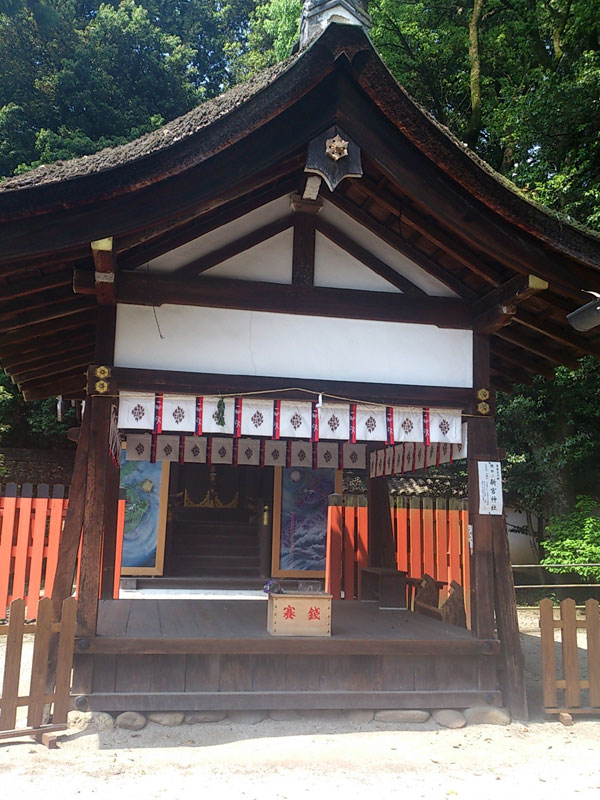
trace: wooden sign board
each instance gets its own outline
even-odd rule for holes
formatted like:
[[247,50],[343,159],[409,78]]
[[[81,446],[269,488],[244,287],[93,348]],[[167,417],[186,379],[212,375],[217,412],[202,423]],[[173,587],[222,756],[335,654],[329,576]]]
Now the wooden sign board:
[[331,636],[331,607],[332,595],[323,593],[287,593],[285,594],[269,594],[267,614],[267,632],[274,636]]

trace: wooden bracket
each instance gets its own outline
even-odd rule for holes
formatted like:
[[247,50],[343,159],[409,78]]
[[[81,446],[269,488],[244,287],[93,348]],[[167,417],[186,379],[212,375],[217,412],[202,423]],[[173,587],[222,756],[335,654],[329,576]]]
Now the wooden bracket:
[[516,306],[535,294],[548,288],[548,282],[534,275],[519,275],[499,286],[473,303],[473,330],[477,333],[492,334],[511,322],[517,310]]
[[100,365],[92,365],[88,367],[87,378],[87,393],[88,397],[93,396],[115,396],[117,392],[116,382],[112,375],[111,367]]
[[95,291],[99,305],[115,305],[115,299],[116,260],[113,247],[113,237],[108,237],[91,242],[92,253],[95,267],[94,280]]

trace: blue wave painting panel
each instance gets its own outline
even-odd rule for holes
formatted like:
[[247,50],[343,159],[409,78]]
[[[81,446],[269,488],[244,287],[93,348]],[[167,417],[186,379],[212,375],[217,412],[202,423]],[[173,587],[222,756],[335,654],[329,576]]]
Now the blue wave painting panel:
[[335,469],[291,469],[283,469],[282,485],[280,556],[280,570],[313,570],[324,571],[325,565],[328,500],[328,496],[335,492]]
[[162,462],[154,463],[139,461],[127,462],[123,456],[121,467],[120,485],[127,493],[125,516],[122,562],[122,567],[154,567],[156,560],[162,467]]

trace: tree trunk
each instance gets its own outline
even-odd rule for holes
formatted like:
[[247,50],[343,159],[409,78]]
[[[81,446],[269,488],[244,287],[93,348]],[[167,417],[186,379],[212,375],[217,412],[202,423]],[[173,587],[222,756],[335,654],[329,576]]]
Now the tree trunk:
[[481,63],[479,41],[479,26],[484,0],[473,0],[473,9],[469,25],[469,47],[471,115],[466,135],[466,141],[470,148],[474,148],[480,136],[482,115],[481,98]]

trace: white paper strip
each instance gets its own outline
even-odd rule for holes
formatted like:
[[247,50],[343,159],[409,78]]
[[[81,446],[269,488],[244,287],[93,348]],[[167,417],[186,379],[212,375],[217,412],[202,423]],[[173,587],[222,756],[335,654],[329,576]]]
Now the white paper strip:
[[404,461],[403,472],[405,473],[413,471],[413,463],[415,443],[409,442],[404,443]]
[[234,415],[235,405],[233,397],[222,398],[225,406],[224,417],[225,425],[222,426],[217,423],[218,415],[218,404],[219,398],[215,396],[204,396],[202,400],[202,433],[233,434],[234,426]]
[[376,477],[377,465],[377,451],[372,451],[369,455],[369,474],[370,478]]
[[305,467],[312,468],[312,444],[307,442],[291,442],[291,460],[290,467]]
[[124,429],[133,429],[154,430],[155,395],[150,393],[144,394],[133,394],[122,392],[119,398],[118,427]]
[[460,410],[452,409],[441,409],[431,408],[429,414],[430,442],[447,442],[455,444],[460,444],[462,440],[461,420],[462,418]]
[[229,438],[212,437],[210,444],[211,464],[232,464],[233,458],[233,439]]
[[427,447],[426,458],[426,468],[434,467],[437,465],[438,445],[437,443],[433,443]]
[[385,460],[384,473],[387,477],[393,474],[394,460],[394,447],[386,447],[385,450]]
[[151,434],[128,434],[126,445],[126,461],[149,461],[151,456]]
[[266,399],[255,399],[243,397],[241,401],[242,402],[241,425],[241,434],[245,436],[256,436],[273,437],[273,415],[274,401]]
[[157,435],[156,456],[156,461],[162,461],[175,462],[179,460],[179,436],[175,435]]
[[339,447],[338,443],[320,442],[316,444],[317,452],[317,468],[332,468],[337,469],[339,465]]
[[298,402],[282,400],[280,406],[280,436],[284,438],[302,438],[307,439],[311,437],[312,433],[312,403],[302,401]]
[[461,444],[454,444],[452,447],[452,457],[454,461],[467,458],[468,452],[468,426],[466,422],[462,424],[462,440]]
[[184,443],[184,462],[206,463],[207,455],[207,437],[191,436],[186,436]]
[[403,473],[404,457],[404,444],[400,444],[394,446],[394,466],[393,471],[395,475]]
[[420,442],[424,441],[423,417],[423,412],[421,408],[399,406],[393,408],[394,438],[396,442]]
[[343,451],[343,469],[366,469],[366,445],[362,444],[355,444],[345,443],[342,445]]
[[286,464],[286,451],[287,443],[283,441],[265,441],[265,455],[264,462],[265,466],[280,466],[284,467]]
[[163,394],[162,413],[162,430],[165,432],[171,432],[180,431],[184,433],[194,433],[196,422],[196,398],[193,396],[183,396]]
[[479,503],[479,515],[501,515],[503,512],[503,498],[501,468],[501,462],[488,462],[478,461]]
[[381,441],[385,442],[387,440],[386,419],[386,407],[357,404],[356,413],[356,439],[362,441]]
[[451,447],[453,446],[446,442],[440,442],[439,445],[439,464],[450,463],[451,459]]
[[251,465],[258,466],[260,463],[260,440],[243,438],[238,439],[237,460],[237,465]]
[[330,439],[346,441],[350,438],[349,404],[343,404],[324,403],[319,410],[319,439]]

